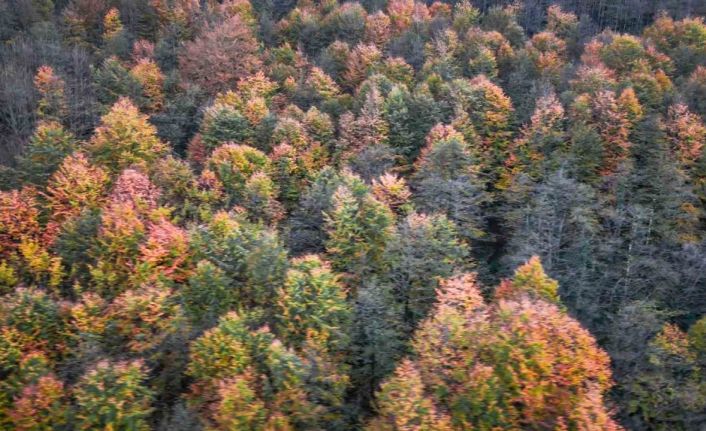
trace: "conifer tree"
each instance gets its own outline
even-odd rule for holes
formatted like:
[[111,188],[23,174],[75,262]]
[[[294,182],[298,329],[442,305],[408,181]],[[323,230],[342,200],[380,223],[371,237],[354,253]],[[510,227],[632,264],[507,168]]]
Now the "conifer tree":
[[452,276],[457,271],[468,269],[470,265],[466,263],[469,251],[465,243],[461,240],[453,223],[441,214],[427,215],[412,213],[401,221],[386,250],[386,257],[389,262],[389,268],[385,277],[389,282],[401,307],[401,314],[410,334],[418,322],[423,319],[434,303],[438,280]]

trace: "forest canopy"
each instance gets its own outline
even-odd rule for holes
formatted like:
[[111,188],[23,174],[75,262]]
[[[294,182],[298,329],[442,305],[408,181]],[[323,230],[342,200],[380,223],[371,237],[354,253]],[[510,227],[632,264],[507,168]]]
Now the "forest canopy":
[[685,430],[706,429],[706,2],[685,0],[427,1],[403,0],[0,0],[0,430],[212,431]]

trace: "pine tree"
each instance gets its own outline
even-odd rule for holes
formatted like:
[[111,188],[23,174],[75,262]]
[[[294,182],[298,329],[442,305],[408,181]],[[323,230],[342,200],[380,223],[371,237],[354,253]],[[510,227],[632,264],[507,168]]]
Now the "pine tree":
[[297,207],[289,218],[288,237],[287,242],[290,249],[296,254],[304,252],[316,253],[324,251],[324,245],[326,238],[325,227],[325,214],[330,212],[332,208],[332,196],[343,182],[340,174],[330,167],[325,167],[316,177],[302,194]]
[[224,271],[206,259],[198,262],[187,282],[178,290],[182,306],[194,325],[198,327],[212,327],[221,315],[236,308],[238,304],[238,295]]
[[36,185],[44,185],[49,177],[55,172],[66,156],[73,152],[76,146],[76,141],[75,137],[58,123],[54,121],[44,121],[39,123],[24,153],[19,160],[19,168],[25,180]]
[[143,91],[142,84],[118,58],[113,56],[105,59],[101,65],[93,69],[92,74],[97,98],[106,111],[123,97],[128,98],[139,106],[143,106],[145,102],[143,98]]

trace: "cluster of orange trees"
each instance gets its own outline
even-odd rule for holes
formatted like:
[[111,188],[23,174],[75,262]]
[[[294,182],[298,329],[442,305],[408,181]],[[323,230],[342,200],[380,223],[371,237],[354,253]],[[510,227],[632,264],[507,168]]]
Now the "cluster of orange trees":
[[[706,425],[706,223],[706,101],[706,26],[701,18],[651,14],[633,35],[602,29],[591,14],[575,15],[569,6],[502,5],[404,0],[349,2],[301,0],[288,5],[242,0],[108,2],[101,0],[71,0],[66,4],[32,1],[0,23],[0,72],[18,91],[0,84],[0,130],[6,132],[0,157],[11,156],[0,168],[0,428],[11,430],[378,430],[382,431],[698,429]],[[24,79],[12,72],[32,70]]]

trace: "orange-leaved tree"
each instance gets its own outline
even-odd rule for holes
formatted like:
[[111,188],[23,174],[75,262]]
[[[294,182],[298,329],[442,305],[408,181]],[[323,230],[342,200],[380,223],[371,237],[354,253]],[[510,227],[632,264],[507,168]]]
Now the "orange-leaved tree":
[[491,303],[485,303],[473,275],[468,274],[445,280],[438,294],[438,304],[434,312],[422,323],[413,340],[413,353],[382,386],[377,398],[378,416],[368,426],[368,430],[497,429],[579,429],[616,430],[621,428],[612,420],[602,396],[612,385],[608,356],[585,329],[558,306],[544,298],[556,288],[556,282],[545,276],[537,259],[533,259],[518,271],[514,279],[506,283],[500,295]]

